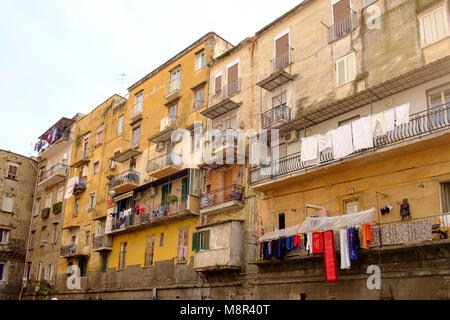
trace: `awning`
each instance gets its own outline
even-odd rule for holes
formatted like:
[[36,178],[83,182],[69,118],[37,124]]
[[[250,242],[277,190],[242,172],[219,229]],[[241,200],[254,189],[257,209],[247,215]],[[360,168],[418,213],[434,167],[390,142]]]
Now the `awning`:
[[376,208],[372,208],[370,209],[356,213],[330,217],[307,217],[303,224],[298,228],[297,233],[321,232],[329,230],[335,230],[339,229],[343,227],[351,227],[359,225],[363,223],[368,223],[373,221],[372,217],[374,212],[376,211]]
[[295,235],[301,225],[299,224],[294,226],[279,230],[267,233],[262,236],[257,240],[260,241],[266,241],[276,239],[282,237],[287,237]]
[[133,196],[133,191],[129,191],[131,192],[128,192],[124,194],[120,195],[116,197],[114,197],[114,202],[115,202],[125,199],[129,198]]
[[141,154],[142,154],[142,152],[132,149],[128,149],[119,154],[110,158],[110,160],[122,163],[128,160]]

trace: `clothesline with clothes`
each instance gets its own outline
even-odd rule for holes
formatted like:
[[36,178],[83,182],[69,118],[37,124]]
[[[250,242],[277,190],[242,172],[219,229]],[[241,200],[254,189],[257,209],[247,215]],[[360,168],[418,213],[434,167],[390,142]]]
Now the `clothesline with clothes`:
[[64,134],[64,133],[70,129],[65,127],[61,128],[54,127],[53,129],[49,131],[45,138],[46,139],[41,139],[35,144],[34,151],[40,153],[45,150],[52,144],[62,138]]
[[319,134],[301,139],[301,161],[309,166],[319,164],[321,152],[328,151],[332,152],[334,159],[341,159],[357,151],[374,147],[373,138],[381,136],[401,125],[409,123],[410,107],[409,102],[395,108],[361,118],[329,131],[324,135]]

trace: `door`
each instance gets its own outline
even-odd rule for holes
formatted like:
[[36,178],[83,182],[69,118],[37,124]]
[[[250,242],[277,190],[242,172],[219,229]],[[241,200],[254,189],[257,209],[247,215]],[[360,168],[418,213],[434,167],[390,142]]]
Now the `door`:
[[289,64],[289,33],[288,33],[276,40],[275,45],[276,45],[275,54],[275,71],[279,70]]
[[188,198],[189,184],[189,179],[190,178],[186,177],[182,179],[182,189],[181,202],[183,203],[187,203]]
[[232,187],[233,181],[233,169],[231,169],[223,172],[223,185],[225,189],[224,190],[223,195],[224,199],[223,200],[224,202],[232,200],[233,190],[233,185]]
[[170,183],[165,185],[162,188],[162,192],[161,207],[165,206],[168,202],[167,201],[167,197],[170,193],[171,195],[172,184]]
[[170,90],[171,92],[175,90],[180,89],[180,70],[178,69],[174,71],[172,71],[171,76]]
[[333,10],[334,24],[335,24],[339,22],[343,19],[349,16],[351,11],[350,8],[350,0],[342,0],[333,5]]

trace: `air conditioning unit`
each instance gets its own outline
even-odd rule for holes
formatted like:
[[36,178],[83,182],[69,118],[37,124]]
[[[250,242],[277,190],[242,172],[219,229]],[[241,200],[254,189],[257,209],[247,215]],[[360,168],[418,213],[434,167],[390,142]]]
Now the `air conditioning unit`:
[[284,139],[286,143],[290,143],[297,142],[298,140],[298,132],[294,130],[292,131],[291,131],[286,134],[285,133]]
[[150,190],[150,195],[151,197],[155,197],[157,194],[157,188],[155,187],[151,187]]
[[164,142],[159,142],[156,146],[156,150],[157,152],[161,152],[165,149],[165,145]]

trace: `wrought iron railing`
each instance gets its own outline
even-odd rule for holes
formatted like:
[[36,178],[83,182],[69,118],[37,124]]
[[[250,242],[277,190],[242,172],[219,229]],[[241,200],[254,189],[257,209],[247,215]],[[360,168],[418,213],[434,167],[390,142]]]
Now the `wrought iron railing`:
[[166,96],[170,95],[178,90],[180,90],[181,78],[178,77],[178,78],[171,79],[167,84],[166,92]]
[[132,183],[138,185],[140,180],[140,174],[137,172],[133,170],[128,170],[111,179],[110,185],[114,188],[122,185],[126,183]]
[[61,246],[60,252],[60,256],[64,257],[68,256],[75,255],[77,251],[77,246],[75,245],[70,245],[62,247]]
[[271,60],[272,70],[272,72],[275,72],[280,70],[284,68],[290,64],[290,52],[289,50],[283,53]]
[[292,119],[291,117],[292,117],[291,109],[284,104],[280,105],[269,110],[268,110],[262,114],[261,115],[261,120],[262,128],[265,129],[280,121],[288,121]]
[[234,81],[223,87],[222,91],[223,93],[223,98],[225,99],[229,98],[235,94],[241,91],[241,78],[239,78],[235,81]]
[[244,194],[245,188],[240,185],[235,184],[228,186],[209,192],[202,193],[200,199],[200,208],[202,209],[210,207],[221,204],[227,202],[235,200],[242,202],[243,205],[244,201]]
[[[188,205],[187,201],[187,197],[182,197],[178,200],[170,203],[160,203],[157,205],[151,207],[149,206],[143,206],[139,208],[139,211],[134,211],[132,208],[127,215],[125,210],[122,214],[118,213],[114,214],[112,218],[112,231],[115,231],[125,229],[129,227],[141,225],[158,221],[159,219],[170,216],[175,216],[184,213],[186,210]],[[140,212],[144,208],[144,213]]]
[[67,166],[64,164],[58,164],[53,166],[42,174],[40,177],[39,182],[41,182],[57,174],[66,175],[67,175]]
[[112,246],[112,239],[110,236],[106,235],[101,235],[103,236],[97,236],[93,238],[93,249],[96,250],[103,248],[111,248]]
[[180,166],[181,162],[182,156],[172,151],[163,155],[148,161],[147,166],[147,172],[153,172],[161,169],[165,167],[170,165],[173,166]]
[[140,139],[139,135],[135,136],[134,136],[131,141],[131,145],[130,145],[132,149],[138,148],[139,147]]
[[139,102],[134,105],[130,107],[130,119],[134,119],[135,118],[139,115],[143,113],[143,102]]
[[355,29],[357,25],[357,16],[354,12],[348,16],[342,19],[333,25],[330,26],[329,31],[329,42],[336,40],[345,35],[349,33]]
[[[346,157],[346,158],[372,151],[377,148],[392,144],[419,136],[429,134],[443,129],[450,128],[450,103],[438,106],[431,109],[415,113],[410,115],[410,119],[408,123],[399,126],[395,126],[394,130],[390,131],[383,135],[379,136],[373,138],[374,147],[354,152]],[[271,164],[267,166],[256,165],[250,169],[250,183],[253,185],[266,182],[273,179],[304,170],[310,167],[324,165],[329,163],[335,161],[331,150],[320,152],[320,163],[317,165],[308,165],[301,161],[301,156],[300,152],[278,159],[272,160]]]

